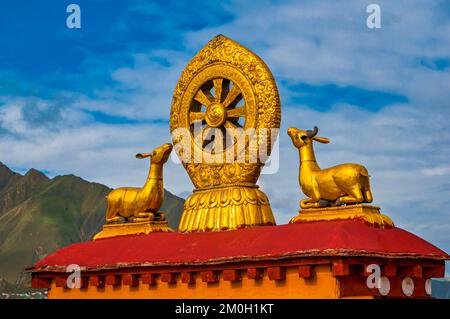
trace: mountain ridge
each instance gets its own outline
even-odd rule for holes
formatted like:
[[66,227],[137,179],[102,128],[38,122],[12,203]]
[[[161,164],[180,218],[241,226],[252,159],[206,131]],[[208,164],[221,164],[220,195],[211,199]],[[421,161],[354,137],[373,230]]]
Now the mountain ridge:
[[[112,189],[100,183],[87,181],[80,177],[73,175],[60,175],[50,178],[40,171],[33,168],[29,170],[23,175],[13,171],[0,161],[0,279],[17,286],[26,286],[29,282],[29,275],[23,273],[23,269],[32,265],[46,255],[72,243],[91,240],[94,234],[100,231],[105,219],[106,203],[105,197]],[[177,229],[183,207],[184,200],[165,190],[165,199],[161,210],[166,212],[166,216],[169,224],[172,228]]]

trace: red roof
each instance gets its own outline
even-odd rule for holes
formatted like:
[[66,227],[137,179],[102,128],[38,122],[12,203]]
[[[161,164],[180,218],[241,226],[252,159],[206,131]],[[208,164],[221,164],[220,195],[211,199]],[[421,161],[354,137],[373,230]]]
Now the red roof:
[[399,228],[383,229],[370,226],[359,220],[345,220],[341,221],[316,222],[251,228],[232,231],[189,233],[157,233],[110,238],[74,244],[57,251],[36,264],[34,270],[58,270],[62,265],[77,264],[87,269],[128,267],[133,266],[192,265],[263,260],[294,257],[329,256],[356,256],[418,258],[437,259],[442,260],[450,257],[443,251],[413,234]]

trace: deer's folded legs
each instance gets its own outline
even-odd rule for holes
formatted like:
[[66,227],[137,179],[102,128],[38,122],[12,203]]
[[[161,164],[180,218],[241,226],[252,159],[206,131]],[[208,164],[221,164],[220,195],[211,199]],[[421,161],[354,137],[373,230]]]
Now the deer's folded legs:
[[150,212],[142,212],[140,213],[136,213],[133,219],[133,222],[143,222],[153,220],[154,216],[154,213]]
[[318,200],[312,198],[308,198],[300,201],[300,208],[304,209],[311,208],[316,208],[320,207],[320,204]]

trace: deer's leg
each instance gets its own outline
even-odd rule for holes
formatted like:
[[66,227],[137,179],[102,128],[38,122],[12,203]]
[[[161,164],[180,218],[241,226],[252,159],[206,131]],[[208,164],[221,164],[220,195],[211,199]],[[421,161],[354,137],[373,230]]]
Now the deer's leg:
[[373,201],[373,197],[371,191],[369,177],[365,177],[362,182],[362,189],[364,198],[364,202],[369,203],[370,203]]
[[318,200],[316,200],[312,198],[308,198],[300,201],[300,208],[304,209],[311,208],[315,208],[320,207]]
[[154,215],[154,213],[150,212],[139,212],[141,213],[136,213],[134,216],[133,222],[140,222],[149,221],[153,219]]
[[108,223],[114,223],[119,221],[120,217],[121,216],[117,216],[109,218],[107,216],[106,221]]
[[300,201],[300,208],[304,209],[311,208],[315,208],[320,207],[320,203],[319,202],[321,198],[320,199],[320,194],[318,184],[315,178],[312,182],[312,193],[310,198],[304,199]]
[[320,199],[320,195],[318,191],[316,189],[312,195],[312,197],[305,199],[301,200],[300,203],[300,208],[304,209],[311,208],[316,208],[320,207],[320,202],[319,204]]
[[373,197],[370,189],[365,189],[364,192],[364,201],[367,203],[371,203],[373,201]]
[[361,203],[365,200],[362,193],[361,186],[358,182],[358,184],[355,184],[352,188],[347,191],[347,195],[345,196],[340,197],[337,201],[341,203],[350,204]]
[[119,221],[120,219],[120,215],[118,214],[117,213],[113,206],[108,203],[108,206],[106,214],[106,222],[109,223],[115,223]]

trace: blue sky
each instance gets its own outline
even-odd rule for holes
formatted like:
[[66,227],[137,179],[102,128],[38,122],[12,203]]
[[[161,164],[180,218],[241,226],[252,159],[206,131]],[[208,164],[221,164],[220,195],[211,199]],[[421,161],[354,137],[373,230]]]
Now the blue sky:
[[[26,1],[0,2],[0,147],[0,161],[22,172],[33,166],[54,175],[71,173],[112,186],[139,185],[144,181],[148,163],[134,159],[132,154],[148,150],[170,140],[168,125],[171,97],[178,78],[188,61],[215,35],[223,34],[243,44],[261,56],[270,67],[278,83],[282,102],[282,133],[280,137],[280,170],[275,174],[262,176],[259,183],[268,195],[279,223],[284,223],[297,213],[298,200],[302,197],[297,182],[298,157],[284,131],[291,126],[309,128],[318,124],[321,135],[331,138],[332,144],[317,146],[317,159],[323,167],[345,162],[357,162],[366,165],[371,173],[375,201],[398,225],[417,234],[450,252],[450,123],[450,4],[446,1],[188,1],[73,1],[81,6],[82,29],[67,29],[66,22],[68,1]],[[166,168],[166,187],[177,195],[192,191],[192,185],[181,166],[171,161]],[[382,28],[374,31],[366,27],[366,5],[378,2],[382,11]]]

